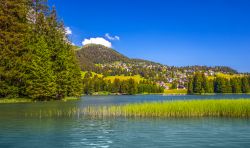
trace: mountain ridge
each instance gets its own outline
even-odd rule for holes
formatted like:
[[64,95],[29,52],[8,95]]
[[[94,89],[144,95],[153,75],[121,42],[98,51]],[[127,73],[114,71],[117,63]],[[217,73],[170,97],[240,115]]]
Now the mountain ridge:
[[188,68],[199,70],[203,69],[206,70],[213,69],[224,72],[229,73],[238,73],[236,70],[231,68],[227,66],[201,66],[197,65],[187,66],[183,66],[179,67],[175,66],[170,66],[159,63],[153,61],[136,58],[130,58],[122,54],[115,50],[116,49],[106,47],[102,45],[96,44],[89,44],[84,46],[77,50],[76,49],[76,54],[80,64],[82,70],[91,70],[96,69],[96,64],[110,64],[118,61],[123,63],[136,64],[141,64],[157,66],[164,66],[172,68],[185,69],[190,69]]

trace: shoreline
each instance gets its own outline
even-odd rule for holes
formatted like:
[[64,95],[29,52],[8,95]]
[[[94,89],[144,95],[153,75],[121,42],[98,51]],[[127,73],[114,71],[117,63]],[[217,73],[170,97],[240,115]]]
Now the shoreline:
[[175,94],[157,93],[152,93],[134,94],[132,95],[126,94],[108,93],[110,94],[98,94],[88,95],[84,94],[80,97],[68,97],[64,98],[61,100],[34,100],[30,98],[0,98],[0,104],[10,104],[25,103],[42,102],[59,101],[65,102],[72,101],[80,100],[81,97],[88,96],[138,96],[154,95],[171,96],[182,96],[189,95],[203,96],[220,95],[250,95],[250,93],[224,93],[226,94],[220,93],[215,93],[197,94]]
[[80,100],[80,97],[66,97],[61,100],[43,100],[45,101],[36,100],[29,98],[0,98],[0,104],[13,104],[24,103],[28,103],[43,102],[58,101],[66,102],[71,101]]

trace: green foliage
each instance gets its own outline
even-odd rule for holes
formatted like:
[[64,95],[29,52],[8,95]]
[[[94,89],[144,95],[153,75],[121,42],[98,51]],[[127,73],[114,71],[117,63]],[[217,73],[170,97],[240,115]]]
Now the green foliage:
[[27,39],[29,39],[29,26],[27,23],[26,15],[28,11],[28,4],[27,0],[18,0],[14,1],[6,0],[1,0],[0,5],[0,85],[0,97],[16,97],[20,96],[20,92],[24,92],[23,88],[25,76],[23,74],[25,70],[24,68],[26,64],[26,60],[28,59]]
[[82,88],[80,69],[75,54],[73,47],[69,44],[62,21],[61,22],[57,20],[55,8],[51,12],[45,0],[38,0],[34,1],[30,0],[19,0],[15,1],[7,0],[1,0],[0,5],[0,52],[0,97],[28,97],[41,100],[48,99],[61,99],[68,96],[80,96]]
[[187,93],[189,94],[193,94],[194,93],[193,89],[194,91],[193,86],[194,81],[193,83],[193,77],[190,77],[189,80]]
[[193,88],[193,92],[196,93],[202,93],[204,90],[205,89],[203,83],[203,78],[201,73],[196,73],[194,77]]
[[201,94],[202,93],[249,93],[250,91],[250,89],[249,76],[234,77],[228,78],[223,77],[219,76],[214,78],[216,79],[210,79],[203,74],[199,73],[196,73],[194,76],[189,79],[188,88],[188,93],[190,94],[197,93]]
[[110,106],[88,107],[83,109],[82,112],[84,115],[88,115],[94,117],[104,117],[102,116],[109,117],[182,117],[180,118],[187,117],[235,117],[250,118],[250,100],[245,99],[233,100],[229,99],[227,100],[200,100],[178,101],[152,102],[144,103],[131,104]]
[[33,43],[35,44],[31,44],[30,47],[33,51],[32,58],[29,65],[27,65],[27,69],[28,71],[27,75],[26,88],[26,92],[29,97],[39,99],[43,99],[49,98],[54,96],[55,98],[56,88],[56,84],[55,80],[56,78],[52,67],[52,63],[50,59],[51,57],[51,50],[49,50],[48,46],[45,40],[44,36],[39,36],[41,37],[33,38]]
[[11,103],[24,103],[33,102],[33,100],[29,98],[10,98],[12,99],[8,98],[1,99],[3,98],[0,99],[0,104]]
[[173,82],[171,88],[172,89],[177,89],[177,84],[178,86],[177,82]]
[[242,92],[245,93],[249,93],[250,91],[250,84],[248,80],[248,77],[244,77],[240,80],[242,80],[242,86],[241,86],[242,88]]
[[[176,95],[174,94],[179,95],[186,95],[188,90],[186,89],[170,89],[168,90],[164,90],[164,94],[171,94]],[[191,92],[191,94],[192,94],[192,93]]]
[[84,87],[84,93],[90,95],[100,92],[109,92],[117,94],[130,94],[128,95],[147,93],[162,93],[164,92],[164,88],[161,87],[157,85],[157,84],[150,81],[142,80],[144,81],[139,81],[139,82],[134,79],[130,78],[131,79],[119,79],[117,78],[112,81],[109,79],[104,78],[96,75],[92,77],[86,77],[86,74],[85,77],[83,81]]

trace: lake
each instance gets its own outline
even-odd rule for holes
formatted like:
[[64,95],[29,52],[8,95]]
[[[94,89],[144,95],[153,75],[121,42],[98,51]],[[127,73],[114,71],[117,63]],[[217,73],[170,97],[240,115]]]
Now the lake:
[[0,147],[29,147],[33,148],[66,147],[91,147],[89,148],[128,147],[150,147],[154,148],[163,147],[192,147],[196,148],[205,147],[240,147],[250,147],[250,119],[236,118],[168,118],[164,119],[150,118],[92,118],[78,115],[72,116],[45,117],[41,115],[29,116],[30,114],[52,109],[66,110],[73,107],[82,108],[91,105],[102,105],[121,104],[142,102],[155,101],[164,101],[196,99],[221,99],[229,98],[233,99],[246,98],[250,98],[250,95],[222,95],[200,96],[188,96],[190,95],[178,96],[146,95],[140,96],[84,96],[80,101],[62,102],[44,102],[13,104],[0,104]]

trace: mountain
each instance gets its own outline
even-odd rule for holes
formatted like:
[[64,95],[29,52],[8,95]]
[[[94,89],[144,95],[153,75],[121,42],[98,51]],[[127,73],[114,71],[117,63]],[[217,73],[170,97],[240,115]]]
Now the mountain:
[[207,66],[189,66],[181,67],[169,66],[154,62],[141,59],[132,59],[127,57],[113,49],[106,47],[102,45],[91,44],[85,46],[80,49],[76,50],[76,54],[81,66],[82,71],[91,71],[104,74],[105,76],[116,75],[140,75],[145,78],[150,80],[157,81],[171,82],[172,80],[179,81],[186,81],[186,78],[191,75],[195,72],[204,72],[210,75],[214,75],[216,73],[232,74],[236,74],[238,72],[230,67],[222,66],[209,67]]
[[131,59],[127,57],[122,54],[111,48],[106,47],[102,45],[93,44],[89,44],[84,46],[80,49],[76,51],[77,55],[77,59],[78,58],[82,69],[85,70],[89,70],[95,67],[95,64],[110,64],[118,61],[123,63],[140,64],[144,64],[161,65],[161,64],[150,61],[139,59]]
[[[97,66],[95,65],[98,64],[111,64],[115,62],[119,62],[128,64],[133,65],[150,65],[156,67],[168,67],[168,69],[177,69],[181,70],[186,69],[191,69],[195,71],[207,71],[212,69],[212,70],[217,72],[232,73],[237,73],[237,71],[229,67],[225,66],[217,66],[213,67],[205,66],[197,66],[199,65],[192,66],[178,67],[172,66],[168,66],[158,63],[151,61],[140,59],[135,59],[129,58],[126,56],[122,54],[111,48],[106,47],[102,45],[93,44],[89,44],[82,47],[83,48],[78,48],[76,51],[77,59],[78,57],[82,69],[89,70],[88,68]],[[86,69],[82,67],[84,67],[89,67]]]
[[100,64],[111,63],[117,61],[125,62],[129,62],[130,59],[127,57],[121,54],[113,49],[106,47],[102,45],[89,44],[84,46],[79,50],[77,52],[78,57],[80,61],[86,60],[85,59],[85,58],[89,60],[91,62],[97,64],[97,63]]

